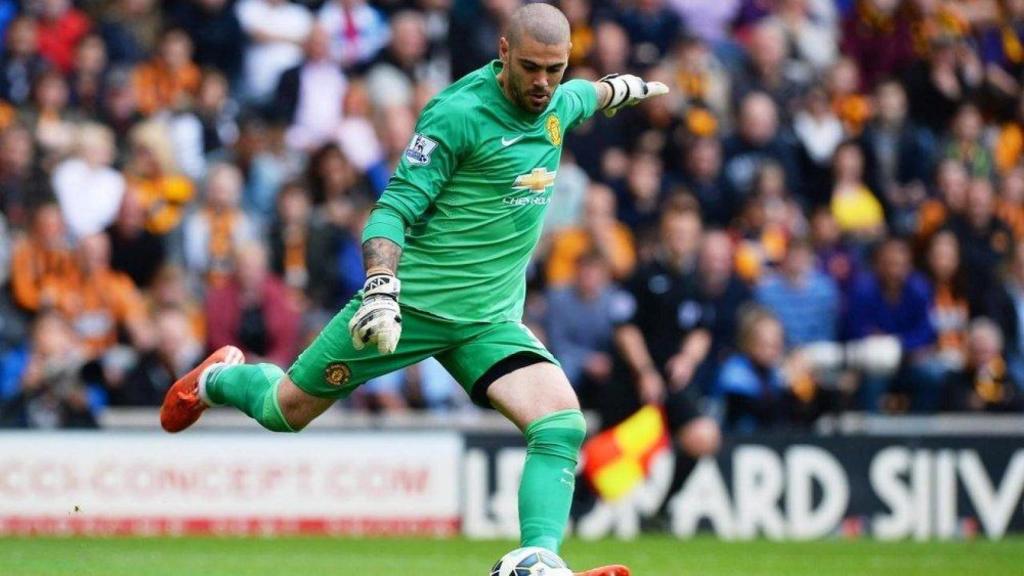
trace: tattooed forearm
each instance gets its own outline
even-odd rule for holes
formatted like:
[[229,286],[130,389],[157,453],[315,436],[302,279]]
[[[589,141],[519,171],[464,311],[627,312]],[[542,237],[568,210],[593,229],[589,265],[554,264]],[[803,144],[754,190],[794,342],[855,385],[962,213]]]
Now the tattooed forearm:
[[373,237],[362,244],[364,266],[367,272],[374,270],[383,268],[393,274],[397,272],[398,263],[402,251],[400,247],[392,241],[382,237]]

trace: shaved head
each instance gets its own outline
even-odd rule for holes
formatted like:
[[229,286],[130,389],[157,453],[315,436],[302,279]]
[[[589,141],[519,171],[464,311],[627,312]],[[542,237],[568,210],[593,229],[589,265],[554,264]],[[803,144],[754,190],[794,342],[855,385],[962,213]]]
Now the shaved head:
[[506,36],[510,45],[514,47],[519,45],[526,36],[546,45],[560,45],[568,42],[570,38],[570,24],[562,12],[553,6],[542,3],[531,3],[523,6],[516,10],[511,17],[507,29]]

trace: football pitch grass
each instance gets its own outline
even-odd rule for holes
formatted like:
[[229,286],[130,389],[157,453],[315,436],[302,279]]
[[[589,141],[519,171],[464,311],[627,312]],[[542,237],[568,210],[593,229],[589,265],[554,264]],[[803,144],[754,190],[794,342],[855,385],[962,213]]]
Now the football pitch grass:
[[[0,574],[7,576],[371,576],[486,576],[492,563],[513,547],[513,542],[415,539],[302,538],[0,538]],[[1024,575],[1024,539],[1016,538],[999,542],[979,541],[943,543],[884,543],[867,540],[782,543],[762,541],[729,543],[703,537],[684,541],[666,537],[646,537],[630,542],[569,540],[561,551],[568,562],[578,569],[619,562],[632,566],[635,576],[997,576]]]

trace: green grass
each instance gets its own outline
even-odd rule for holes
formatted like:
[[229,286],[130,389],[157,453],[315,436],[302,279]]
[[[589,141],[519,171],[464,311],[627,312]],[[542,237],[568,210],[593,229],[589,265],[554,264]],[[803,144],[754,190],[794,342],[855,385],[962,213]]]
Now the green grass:
[[[271,539],[193,538],[1,538],[0,543],[0,574],[7,576],[273,576],[485,576],[491,564],[512,546],[512,542],[451,540],[288,538]],[[1024,539],[1013,539],[1001,542],[909,543],[880,543],[867,540],[802,543],[778,543],[766,542],[726,543],[706,538],[682,541],[666,537],[646,537],[633,542],[607,541],[595,542],[567,541],[562,554],[576,568],[619,562],[629,564],[637,576],[995,576],[1024,574]]]

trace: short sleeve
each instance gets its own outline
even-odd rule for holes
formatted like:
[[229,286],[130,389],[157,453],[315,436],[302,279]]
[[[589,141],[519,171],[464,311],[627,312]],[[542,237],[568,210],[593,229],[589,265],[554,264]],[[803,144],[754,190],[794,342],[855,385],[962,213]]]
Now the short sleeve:
[[565,93],[566,119],[566,124],[569,129],[573,128],[592,116],[596,112],[598,104],[597,91],[592,82],[580,79],[574,79],[563,84],[560,89]]
[[469,147],[467,111],[463,109],[454,109],[450,104],[435,102],[424,110],[395,171],[378,203],[399,213],[408,226],[414,223],[429,207],[454,174],[465,152]]

